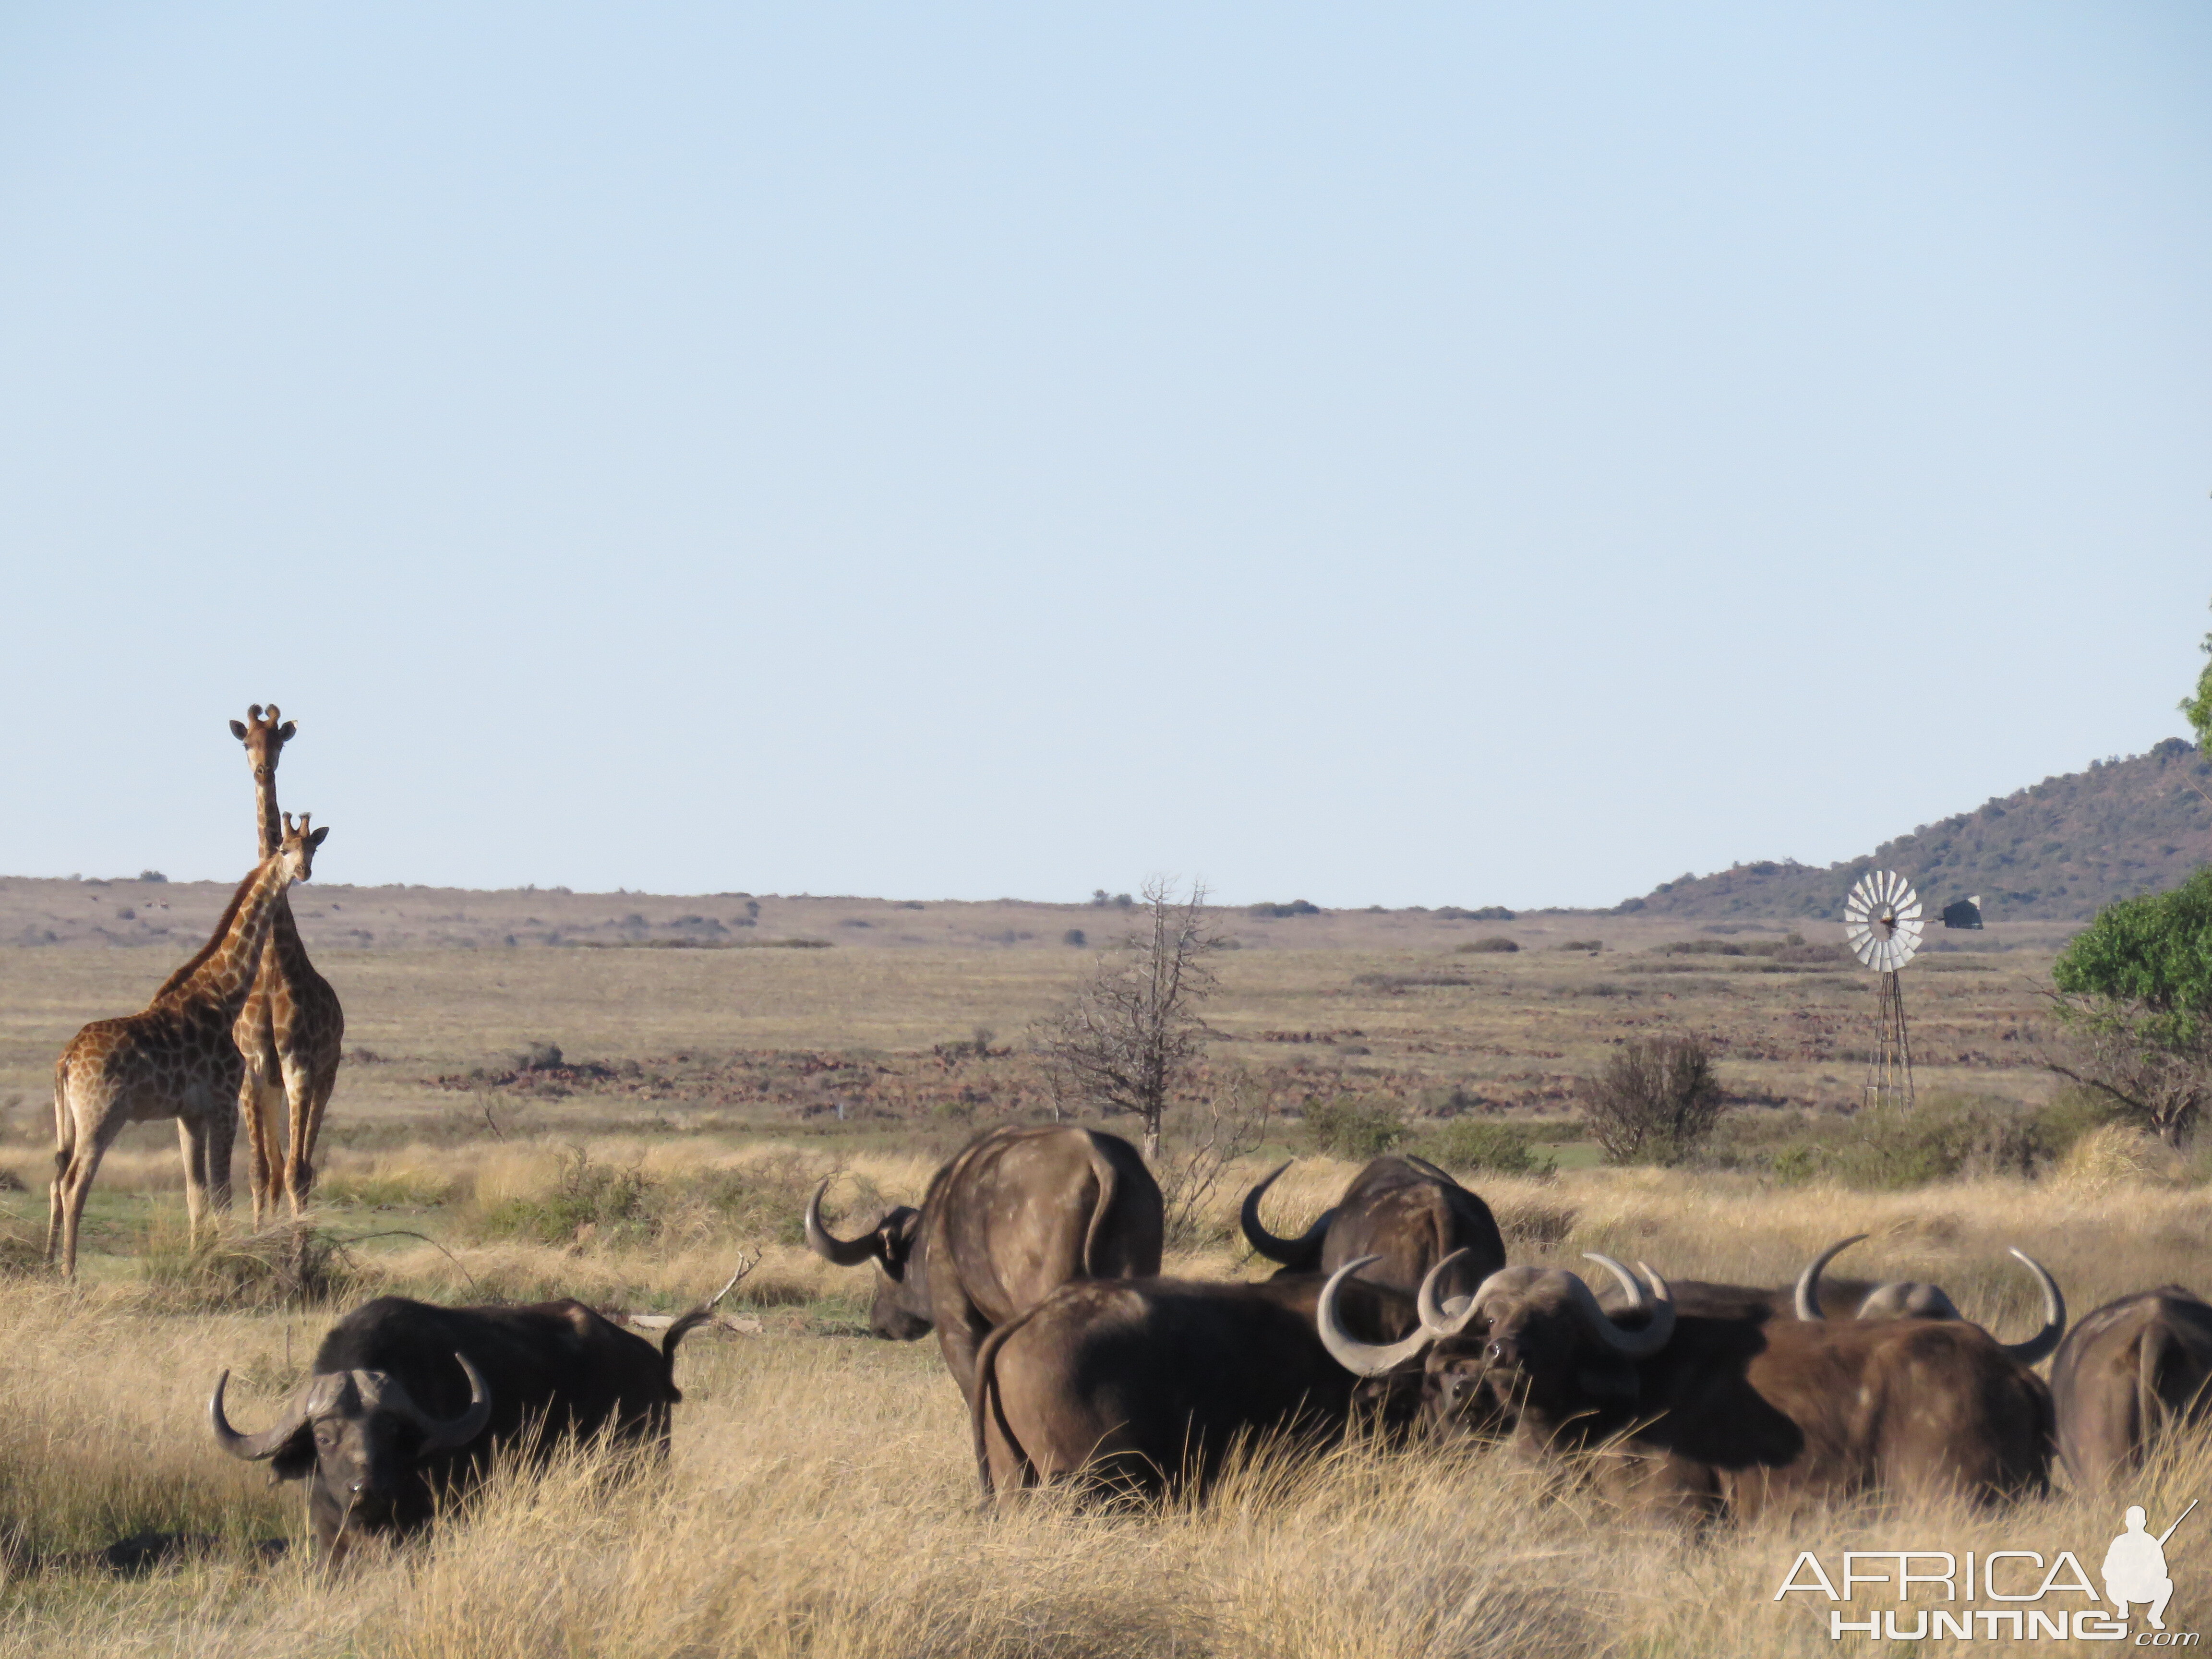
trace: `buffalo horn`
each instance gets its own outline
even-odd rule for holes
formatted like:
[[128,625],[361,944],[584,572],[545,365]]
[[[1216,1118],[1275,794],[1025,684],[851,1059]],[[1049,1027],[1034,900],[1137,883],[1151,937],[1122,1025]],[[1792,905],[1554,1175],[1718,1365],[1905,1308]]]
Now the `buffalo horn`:
[[[1316,1310],[1316,1329],[1328,1351],[1346,1370],[1361,1376],[1377,1376],[1422,1352],[1435,1338],[1425,1328],[1395,1344],[1378,1346],[1364,1343],[1347,1334],[1338,1322],[1335,1299],[1340,1282],[1361,1268],[1382,1258],[1370,1255],[1345,1265],[1331,1275],[1321,1291]],[[1432,1279],[1437,1269],[1432,1268],[1429,1276]],[[1425,1280],[1424,1293],[1431,1288]]]
[[471,1389],[470,1403],[458,1417],[445,1420],[431,1419],[401,1388],[395,1388],[386,1400],[391,1407],[412,1421],[424,1434],[420,1450],[425,1455],[455,1449],[477,1439],[489,1425],[493,1408],[489,1391],[478,1370],[465,1354],[456,1352],[453,1356],[468,1378]]
[[1248,1192],[1243,1202],[1240,1218],[1243,1237],[1257,1253],[1280,1264],[1295,1267],[1308,1263],[1320,1246],[1336,1212],[1334,1208],[1324,1212],[1303,1235],[1295,1239],[1285,1239],[1270,1232],[1260,1220],[1260,1206],[1263,1194],[1291,1165],[1286,1161],[1263,1178]]
[[219,1445],[230,1455],[243,1461],[262,1461],[275,1455],[307,1422],[304,1390],[295,1393],[276,1425],[257,1434],[243,1434],[234,1429],[227,1418],[223,1402],[229,1372],[227,1369],[219,1375],[209,1403],[209,1416],[213,1434]]
[[827,1231],[823,1224],[820,1212],[821,1200],[833,1177],[823,1179],[809,1201],[805,1213],[805,1230],[807,1244],[815,1254],[835,1265],[848,1267],[861,1265],[880,1253],[879,1241],[873,1232],[852,1240],[841,1240]]
[[2000,1343],[2005,1352],[2023,1365],[2034,1364],[2054,1351],[2065,1330],[2067,1315],[2063,1297],[2052,1276],[2037,1261],[2015,1247],[2008,1251],[2038,1278],[2044,1293],[2045,1323],[2035,1336],[2018,1343]]
[[1817,1321],[1825,1317],[1819,1302],[1819,1279],[1828,1263],[1844,1249],[1869,1237],[1866,1233],[1849,1237],[1830,1246],[1813,1260],[1799,1276],[1795,1290],[1795,1310],[1796,1317],[1802,1321]]
[[1421,1328],[1437,1339],[1458,1336],[1473,1317],[1474,1298],[1468,1296],[1454,1297],[1448,1304],[1440,1297],[1437,1288],[1449,1267],[1472,1252],[1463,1247],[1443,1258],[1425,1273],[1418,1291],[1417,1300]]
[[1673,1334],[1676,1317],[1669,1288],[1647,1264],[1637,1264],[1651,1287],[1649,1297],[1626,1268],[1614,1259],[1595,1253],[1585,1253],[1587,1258],[1603,1266],[1635,1296],[1638,1305],[1650,1308],[1650,1320],[1641,1330],[1624,1330],[1601,1307],[1585,1281],[1575,1275],[1568,1275],[1573,1286],[1572,1299],[1595,1336],[1624,1356],[1635,1358],[1649,1357],[1664,1347]]

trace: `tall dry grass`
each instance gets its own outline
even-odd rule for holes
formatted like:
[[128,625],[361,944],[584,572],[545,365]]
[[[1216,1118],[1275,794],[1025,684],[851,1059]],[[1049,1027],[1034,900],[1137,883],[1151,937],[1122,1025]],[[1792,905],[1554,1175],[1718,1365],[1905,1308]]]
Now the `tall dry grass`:
[[[762,1335],[695,1337],[680,1358],[676,1443],[666,1469],[623,1482],[581,1453],[542,1479],[505,1479],[432,1543],[329,1578],[295,1555],[267,1561],[254,1540],[299,1537],[299,1494],[219,1454],[202,1416],[214,1372],[232,1367],[235,1418],[258,1425],[298,1378],[335,1314],[177,1314],[146,1284],[64,1291],[20,1278],[0,1303],[0,1652],[494,1656],[709,1655],[926,1659],[932,1656],[1383,1656],[1832,1653],[1823,1604],[1772,1595],[1798,1550],[1893,1547],[2073,1549],[2094,1572],[2123,1498],[2061,1496],[1996,1515],[1870,1504],[1693,1536],[1614,1512],[1492,1452],[1346,1449],[1313,1465],[1260,1460],[1204,1504],[1102,1516],[1048,1501],[979,1514],[963,1410],[931,1345],[886,1346],[850,1334],[869,1279],[776,1243],[756,1280],[782,1285]],[[1522,1261],[1571,1261],[1595,1247],[1679,1275],[1784,1283],[1814,1250],[1845,1231],[1874,1232],[1854,1270],[1936,1279],[2007,1335],[2033,1325],[2033,1293],[2002,1249],[2016,1243],[2051,1263],[2078,1310],[2167,1278],[2197,1279],[2212,1233],[2212,1194],[2123,1171],[2109,1158],[2066,1181],[1987,1182],[1878,1195],[1767,1188],[1735,1178],[1619,1170],[1484,1183]],[[735,1238],[707,1232],[633,1246],[472,1240],[458,1219],[436,1247],[403,1241],[365,1257],[370,1280],[467,1300],[469,1285],[692,1297],[721,1281]],[[363,1179],[443,1183],[450,1206],[543,1197],[563,1153],[550,1146],[389,1155],[353,1171]],[[2183,1444],[2127,1493],[2162,1522],[2212,1486],[2212,1447]],[[116,1578],[88,1553],[145,1531],[198,1534],[204,1550],[140,1578]],[[1268,1195],[1270,1223],[1291,1231],[1340,1192],[1350,1166],[1306,1160]],[[2193,1630],[2212,1569],[2202,1512],[2168,1547],[2179,1592],[2167,1624]],[[702,1161],[662,1142],[595,1147],[672,1181],[694,1178]],[[859,1170],[883,1200],[918,1197],[927,1163],[887,1157]],[[1219,1242],[1176,1265],[1212,1276],[1255,1271]],[[712,1152],[735,1170],[772,1168],[778,1148]],[[1240,1180],[1211,1219],[1226,1238]]]

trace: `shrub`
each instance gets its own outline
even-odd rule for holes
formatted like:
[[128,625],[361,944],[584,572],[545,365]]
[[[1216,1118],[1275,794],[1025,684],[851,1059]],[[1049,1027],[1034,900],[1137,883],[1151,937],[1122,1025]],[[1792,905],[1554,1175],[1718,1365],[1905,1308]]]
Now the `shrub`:
[[1087,945],[1087,937],[1084,929],[1071,927],[1063,933],[1061,942],[1066,945],[1080,948]]
[[1492,905],[1472,909],[1449,906],[1441,908],[1433,914],[1444,920],[1467,920],[1482,921],[1512,921],[1517,919],[1517,913],[1505,907]]
[[1561,951],[1601,951],[1603,948],[1603,941],[1600,939],[1562,941],[1553,948]]
[[162,1218],[150,1227],[140,1263],[145,1303],[165,1312],[185,1313],[264,1311],[316,1306],[343,1299],[358,1289],[359,1277],[342,1241],[312,1227],[289,1223],[239,1237],[214,1230],[194,1243],[182,1227]]
[[1416,1149],[1421,1156],[1450,1171],[1476,1171],[1513,1176],[1545,1176],[1557,1171],[1556,1160],[1549,1156],[1538,1156],[1533,1150],[1531,1132],[1518,1126],[1490,1122],[1464,1121],[1450,1123],[1422,1138]]
[[1710,1135],[1723,1109],[1723,1097],[1707,1046],[1696,1037],[1631,1040],[1617,1048],[1600,1077],[1581,1080],[1579,1090],[1589,1132],[1612,1162],[1675,1164],[1692,1153]]
[[552,1070],[560,1068],[563,1063],[563,1054],[557,1044],[547,1042],[530,1043],[516,1057],[515,1069],[521,1072]]
[[[787,1152],[732,1169],[709,1169],[693,1177],[672,1212],[688,1205],[720,1231],[726,1231],[749,1243],[769,1242],[794,1248],[804,1243],[803,1218],[806,1204],[823,1171],[795,1153]],[[845,1217],[861,1216],[872,1221],[891,1206],[880,1191],[864,1177],[854,1176],[837,1183]],[[829,1206],[834,1223],[838,1212],[834,1203]]]
[[658,1231],[657,1185],[638,1167],[620,1167],[593,1162],[585,1146],[574,1146],[564,1154],[553,1193],[540,1198],[515,1197],[502,1200],[481,1212],[477,1224],[486,1236],[524,1238],[546,1243],[568,1243],[584,1237],[613,1234],[628,1241],[643,1242]]
[[2052,1162],[2092,1127],[2075,1114],[2029,1111],[1986,1098],[1948,1095],[1930,1097],[1909,1111],[1893,1108],[1863,1110],[1785,1144],[1773,1156],[1773,1172],[1784,1182],[1828,1180],[1859,1190],[1897,1190],[1965,1176],[2003,1173],[2029,1174]]
[[1480,953],[1506,953],[1517,952],[1521,947],[1515,940],[1503,936],[1489,936],[1455,946],[1455,953],[1464,954]]
[[1346,1096],[1308,1107],[1304,1115],[1304,1133],[1309,1143],[1316,1152],[1364,1161],[1393,1150],[1405,1141],[1408,1133],[1401,1109],[1395,1103]]

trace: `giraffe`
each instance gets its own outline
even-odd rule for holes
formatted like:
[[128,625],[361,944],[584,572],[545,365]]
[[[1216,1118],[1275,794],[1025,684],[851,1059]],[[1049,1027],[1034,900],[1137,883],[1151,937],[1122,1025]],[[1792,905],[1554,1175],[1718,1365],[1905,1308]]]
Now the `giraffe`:
[[165,982],[144,1012],[88,1024],[67,1045],[56,1064],[56,1177],[51,1190],[46,1261],[51,1264],[59,1249],[64,1276],[74,1278],[80,1222],[94,1176],[106,1152],[127,1123],[174,1115],[179,1121],[189,1213],[195,1240],[209,1203],[227,1204],[232,1117],[241,1062],[232,1030],[252,985],[277,904],[293,881],[309,878],[313,852],[329,833],[302,817],[295,826],[287,817],[280,847],[241,882],[209,944]]
[[[295,1217],[307,1201],[313,1182],[313,1155],[341,1059],[344,1024],[340,999],[308,959],[287,896],[280,896],[257,975],[234,1033],[245,1067],[238,1099],[249,1142],[249,1183],[256,1227],[275,1209],[280,1184]],[[282,831],[274,779],[282,749],[297,730],[273,704],[250,706],[246,721],[231,720],[229,728],[246,747],[255,779],[259,854],[264,860],[276,849]]]

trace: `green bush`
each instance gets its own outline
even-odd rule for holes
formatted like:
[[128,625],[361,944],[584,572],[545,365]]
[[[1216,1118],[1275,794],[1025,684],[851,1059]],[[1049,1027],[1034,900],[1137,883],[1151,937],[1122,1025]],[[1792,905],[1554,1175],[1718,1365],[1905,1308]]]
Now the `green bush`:
[[1521,947],[1514,939],[1503,936],[1489,936],[1455,946],[1455,953],[1465,954],[1517,952]]
[[1511,1124],[1456,1121],[1422,1136],[1413,1149],[1422,1157],[1452,1172],[1474,1171],[1516,1176],[1545,1176],[1557,1170],[1556,1159],[1533,1151],[1533,1136],[1528,1129]]
[[592,1161],[586,1148],[575,1145],[563,1156],[554,1192],[541,1198],[508,1198],[484,1208],[477,1218],[477,1228],[487,1237],[522,1238],[545,1243],[572,1243],[586,1225],[599,1234],[638,1243],[651,1238],[658,1231],[662,1195],[657,1184],[638,1167],[618,1167]]
[[1346,1097],[1310,1106],[1304,1113],[1304,1135],[1314,1152],[1358,1160],[1368,1160],[1399,1147],[1409,1136],[1401,1109],[1396,1103]]
[[1858,1190],[1895,1190],[1972,1175],[2031,1174],[2051,1163],[2098,1121],[2076,1103],[2033,1111],[1987,1098],[1951,1095],[1930,1097],[1909,1111],[1889,1107],[1856,1112],[1784,1144],[1774,1152],[1771,1167],[1777,1177],[1790,1183],[1826,1179]]
[[[804,1243],[803,1212],[821,1174],[816,1166],[795,1154],[787,1153],[735,1169],[711,1169],[695,1176],[683,1191],[680,1200],[704,1212],[715,1227],[749,1243],[767,1241],[795,1247]],[[890,1201],[865,1177],[849,1177],[836,1183],[828,1210],[833,1223],[856,1217],[870,1222],[890,1207]]]

